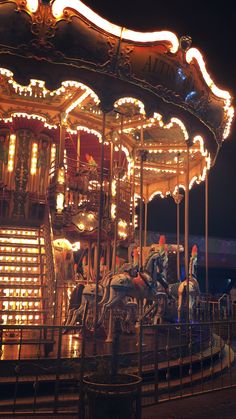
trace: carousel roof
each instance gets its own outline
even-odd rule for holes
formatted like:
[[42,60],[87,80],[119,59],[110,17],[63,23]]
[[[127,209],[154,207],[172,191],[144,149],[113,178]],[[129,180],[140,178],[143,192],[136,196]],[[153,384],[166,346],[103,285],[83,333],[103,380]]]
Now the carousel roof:
[[228,136],[233,115],[232,99],[229,92],[222,90],[216,86],[207,71],[203,57],[198,49],[191,47],[191,39],[187,37],[179,38],[170,31],[160,31],[149,33],[142,33],[114,25],[98,15],[79,0],[55,0],[50,2],[35,0],[0,0],[0,97],[1,101],[0,116],[3,124],[10,124],[18,118],[34,119],[42,124],[52,135],[63,120],[69,134],[74,135],[81,131],[93,134],[100,140],[102,128],[102,111],[107,112],[105,136],[108,143],[113,141],[117,149],[122,141],[122,148],[129,160],[136,156],[134,168],[135,172],[135,183],[139,186],[139,150],[147,149],[148,153],[144,168],[144,181],[146,198],[150,198],[157,193],[165,194],[174,192],[177,184],[184,185],[184,176],[187,146],[190,146],[190,188],[193,183],[203,180],[207,169],[213,164],[222,141]]

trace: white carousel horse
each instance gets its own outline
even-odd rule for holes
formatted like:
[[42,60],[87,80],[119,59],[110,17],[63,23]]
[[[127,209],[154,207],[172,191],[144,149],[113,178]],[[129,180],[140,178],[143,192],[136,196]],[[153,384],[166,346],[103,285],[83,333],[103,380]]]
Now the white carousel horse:
[[177,288],[178,298],[178,309],[177,307],[178,315],[178,322],[182,321],[181,320],[181,315],[187,295],[187,287],[189,287],[189,320],[192,321],[193,319],[194,310],[199,301],[200,295],[200,291],[196,273],[197,267],[197,247],[195,244],[192,249],[189,266],[189,286],[187,279],[184,279],[179,285],[175,284],[170,285],[170,292],[174,294]]

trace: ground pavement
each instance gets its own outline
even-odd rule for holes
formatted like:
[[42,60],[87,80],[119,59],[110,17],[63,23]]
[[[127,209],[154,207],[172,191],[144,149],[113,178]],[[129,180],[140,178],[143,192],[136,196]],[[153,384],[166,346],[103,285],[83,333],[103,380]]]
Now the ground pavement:
[[[170,401],[161,403],[152,407],[144,408],[142,414],[142,419],[236,419],[236,388],[229,389],[216,391],[215,392],[174,401]],[[63,419],[78,419],[77,415],[66,415],[66,412],[63,416],[49,415],[50,416],[42,415],[38,415],[26,416],[22,415],[17,417],[31,419],[58,419],[59,417],[63,417]],[[16,416],[1,416],[1,419],[15,418]]]

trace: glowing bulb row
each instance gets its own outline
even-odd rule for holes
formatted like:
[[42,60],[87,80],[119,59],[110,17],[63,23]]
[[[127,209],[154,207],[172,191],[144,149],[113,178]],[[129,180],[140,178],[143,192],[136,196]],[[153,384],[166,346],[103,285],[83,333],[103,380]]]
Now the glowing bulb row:
[[1,255],[0,257],[0,261],[13,262],[37,262],[37,257],[33,257],[19,256],[7,256]]
[[0,234],[13,235],[35,236],[38,234],[34,231],[20,230],[10,230],[0,229]]
[[38,149],[38,145],[37,143],[33,143],[32,146],[31,164],[31,166],[30,171],[31,175],[35,175],[36,174],[37,164],[37,157]]
[[32,278],[18,277],[14,277],[0,276],[0,282],[6,283],[10,283],[12,285],[19,283],[31,284],[38,285],[39,278]]
[[28,324],[32,322],[34,324],[38,324],[34,321],[38,321],[40,318],[40,316],[38,315],[34,315],[18,314],[14,315],[10,314],[3,314],[1,317],[3,324],[10,324],[8,323],[17,324]]
[[34,272],[34,273],[38,272],[38,267],[34,267],[16,266],[0,266],[0,271],[13,272],[13,273],[17,272],[21,273],[22,272]]
[[[7,252],[22,253],[26,254],[29,253],[38,254],[39,252],[37,248],[25,248],[21,247],[17,248],[18,247],[5,246],[1,246],[0,248],[1,252],[4,252],[9,253]],[[44,249],[41,249],[41,253],[43,253],[45,252]]]
[[[10,243],[11,244],[38,244],[38,240],[36,238],[35,240],[31,239],[15,238],[9,237],[0,237],[0,243],[6,244]],[[44,243],[41,238],[40,241],[42,245]]]
[[11,134],[10,137],[9,145],[8,156],[8,171],[11,172],[13,171],[14,165],[15,148],[16,142],[16,136],[15,134]]

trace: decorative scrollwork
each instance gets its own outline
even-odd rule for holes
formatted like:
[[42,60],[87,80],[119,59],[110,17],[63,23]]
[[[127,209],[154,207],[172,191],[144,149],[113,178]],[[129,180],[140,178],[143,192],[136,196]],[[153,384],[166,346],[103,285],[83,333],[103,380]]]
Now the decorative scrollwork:
[[19,143],[17,159],[17,163],[15,173],[15,187],[14,198],[13,217],[20,218],[25,218],[25,205],[27,197],[27,191],[26,191],[28,180],[29,171],[28,164],[30,152],[29,149],[30,139],[31,141],[31,135],[30,131],[24,130],[20,130],[18,134]]
[[39,8],[38,8],[37,12],[32,15],[32,33],[37,36],[37,43],[41,46],[45,47],[48,43],[48,39],[52,38],[55,34],[56,20],[53,15],[51,10],[51,6],[49,5],[43,4],[39,4]]

